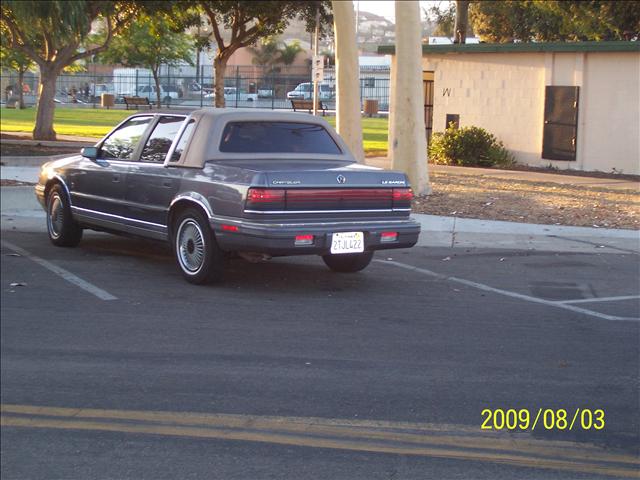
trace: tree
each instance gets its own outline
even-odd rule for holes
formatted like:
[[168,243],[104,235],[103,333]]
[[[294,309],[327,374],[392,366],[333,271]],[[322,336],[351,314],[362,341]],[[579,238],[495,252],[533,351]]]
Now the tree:
[[[0,62],[3,68],[5,68],[16,71],[18,75],[18,81],[17,85],[19,101],[18,105],[20,109],[25,108],[24,101],[24,74],[35,66],[35,63],[26,55],[20,51],[7,47],[8,42],[5,35],[5,30],[3,29],[2,34],[2,38],[0,46]],[[9,98],[7,98],[8,103]]]
[[253,55],[252,63],[265,68],[270,72],[277,71],[275,65],[278,61],[280,53],[280,42],[273,38],[266,38],[261,41],[258,46],[248,47]]
[[283,47],[279,49],[279,53],[278,62],[288,66],[293,64],[298,54],[304,51],[299,42],[297,41],[291,42],[293,43],[283,45]]
[[[193,65],[194,40],[188,35],[182,31],[173,31],[176,27],[170,20],[164,12],[157,12],[153,14],[143,13],[139,15],[135,22],[130,23],[118,36],[114,37],[108,49],[100,55],[100,59],[105,62],[116,63],[131,67],[145,67],[151,70],[156,88],[156,98],[157,106],[161,107],[162,95],[159,74],[160,67],[164,65],[173,66],[183,62]],[[178,24],[178,29],[182,26]]]
[[[456,25],[457,13],[460,9],[456,8],[459,2],[449,2],[446,8],[441,9],[439,5],[435,5],[427,9],[423,10],[426,17],[432,21],[436,25],[432,33],[433,36],[444,36],[455,40],[456,36],[455,32],[457,28]],[[474,34],[471,27],[471,23],[467,21],[464,31],[465,38]],[[468,1],[466,6],[461,8],[468,8]]]
[[[315,26],[315,15],[316,9],[320,9],[321,25],[331,24],[332,20],[330,2],[326,1],[257,1],[221,0],[201,0],[194,3],[203,10],[212,29],[214,40],[217,46],[217,52],[214,58],[215,80],[214,78],[215,107],[224,107],[224,79],[227,62],[234,52],[241,48],[255,44],[259,39],[281,34],[292,19],[298,17],[306,21],[308,30]],[[227,42],[223,38],[223,29],[230,30],[230,37]]]
[[625,1],[587,0],[507,0],[499,2],[479,0],[471,3],[470,16],[474,29],[483,41],[502,43],[516,41],[524,42],[630,40],[637,39],[640,31],[640,0]]
[[454,38],[453,42],[462,44],[466,43],[466,36],[468,25],[468,14],[469,0],[456,0],[455,15]]
[[[57,77],[64,68],[82,59],[90,57],[105,50],[112,37],[131,17],[135,10],[133,2],[94,1],[86,0],[62,1],[58,0],[44,1],[4,0],[0,8],[0,25],[8,32],[9,42],[7,46],[25,55],[37,64],[40,73],[39,95],[33,139],[54,140],[56,136],[53,125],[55,87]],[[98,44],[92,30],[95,22],[99,22],[103,28],[103,34]]]

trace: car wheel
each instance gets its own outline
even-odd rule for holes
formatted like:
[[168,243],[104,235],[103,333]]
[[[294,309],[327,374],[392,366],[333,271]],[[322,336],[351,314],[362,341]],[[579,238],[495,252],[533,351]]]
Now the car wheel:
[[352,273],[360,271],[367,267],[370,263],[373,257],[373,252],[363,252],[365,253],[349,254],[330,254],[322,256],[324,262],[332,271],[343,273]]
[[77,246],[81,240],[82,236],[82,229],[72,217],[70,206],[66,195],[61,185],[55,185],[48,194],[46,206],[47,229],[50,240],[55,246],[72,247]]
[[205,284],[222,280],[224,265],[224,255],[217,245],[214,234],[205,216],[199,211],[195,209],[187,209],[178,216],[175,222],[173,244],[175,257],[179,268],[184,278],[189,282],[195,284]]
[[169,96],[165,96],[163,100],[165,104],[171,104],[172,101],[172,97]]

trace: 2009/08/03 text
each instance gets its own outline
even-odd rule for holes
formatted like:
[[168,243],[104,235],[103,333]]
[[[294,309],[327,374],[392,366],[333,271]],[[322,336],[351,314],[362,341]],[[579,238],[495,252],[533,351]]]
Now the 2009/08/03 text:
[[486,408],[481,413],[483,420],[481,430],[534,430],[539,427],[548,430],[571,430],[575,429],[590,430],[602,430],[605,426],[605,411],[601,409],[593,409],[577,408],[573,411],[562,409],[540,408],[535,412],[525,408],[521,409],[494,409]]

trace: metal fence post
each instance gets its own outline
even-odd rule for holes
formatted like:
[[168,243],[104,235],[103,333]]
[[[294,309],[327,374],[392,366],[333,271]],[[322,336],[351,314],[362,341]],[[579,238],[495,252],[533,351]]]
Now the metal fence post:
[[238,104],[239,92],[240,92],[239,87],[240,87],[239,83],[240,79],[239,74],[239,66],[237,66],[236,69],[236,89],[235,108],[239,107],[238,106]]
[[[171,85],[170,84],[170,72],[171,70],[169,66],[167,64],[167,86]],[[168,97],[170,97],[167,99],[166,103],[166,107],[169,108],[170,108],[171,101],[169,98],[171,98],[170,96],[170,92],[166,92]],[[160,87],[161,89],[162,90],[162,85],[160,85]],[[162,95],[162,91],[161,92],[161,96]]]
[[271,83],[270,81],[271,92],[272,104],[271,109],[274,110],[275,108],[275,97],[276,93],[275,80],[275,73],[272,69],[271,74]]

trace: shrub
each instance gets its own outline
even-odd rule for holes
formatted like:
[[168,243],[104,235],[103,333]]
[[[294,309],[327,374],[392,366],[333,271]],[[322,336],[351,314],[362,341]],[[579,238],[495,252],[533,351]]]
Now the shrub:
[[428,152],[430,160],[435,164],[490,167],[506,167],[514,164],[515,160],[513,156],[496,137],[485,130],[474,126],[456,129],[451,125],[442,133],[435,133],[432,137]]

